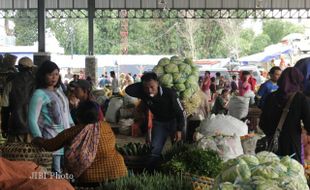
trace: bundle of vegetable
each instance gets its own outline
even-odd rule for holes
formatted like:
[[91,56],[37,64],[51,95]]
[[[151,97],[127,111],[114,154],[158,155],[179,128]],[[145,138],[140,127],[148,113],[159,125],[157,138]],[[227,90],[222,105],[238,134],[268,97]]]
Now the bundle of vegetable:
[[102,189],[109,190],[163,190],[185,190],[192,189],[192,186],[191,181],[181,176],[171,175],[166,175],[159,173],[147,174],[149,173],[142,173],[144,174],[136,175],[131,175],[113,181],[106,184],[104,184]]
[[180,96],[183,105],[187,114],[190,115],[199,105],[201,99],[198,93],[199,86],[198,85],[199,71],[197,67],[193,64],[192,60],[188,58],[182,59],[176,56],[170,58],[162,58],[159,62],[152,70],[158,75],[160,83],[165,87],[174,88]]
[[[173,150],[177,153],[172,157],[172,159],[163,164],[163,167],[166,171],[171,172],[179,173],[180,172],[185,173],[189,173],[198,175],[203,176],[214,177],[218,174],[221,169],[222,160],[220,158],[216,152],[211,150],[204,150],[186,145],[186,146],[180,148],[185,151],[180,151],[180,152]],[[165,156],[165,158],[167,158],[171,157],[171,153],[169,156]]]
[[121,147],[117,146],[116,147],[117,151],[124,156],[148,156],[151,152],[151,146],[147,144],[135,143],[131,143],[131,142]]
[[92,91],[92,93],[95,97],[104,96],[110,98],[112,96],[112,92],[109,88],[105,87],[99,90],[96,90]]
[[220,174],[216,177],[214,189],[232,190],[241,189],[273,190],[309,190],[306,178],[305,178],[303,166],[295,160],[290,158],[291,157],[286,156],[281,159],[276,155],[272,153],[268,152],[259,152],[256,156],[250,155],[244,155],[237,157],[239,158],[229,160],[223,164],[223,169]]

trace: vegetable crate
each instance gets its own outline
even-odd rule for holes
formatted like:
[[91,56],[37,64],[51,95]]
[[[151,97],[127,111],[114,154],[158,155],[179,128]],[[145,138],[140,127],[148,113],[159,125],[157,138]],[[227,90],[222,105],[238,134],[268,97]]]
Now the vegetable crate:
[[193,186],[193,190],[211,190],[214,183],[214,179],[208,177],[195,175],[195,174],[186,173],[182,175],[187,178],[189,178],[192,182]]

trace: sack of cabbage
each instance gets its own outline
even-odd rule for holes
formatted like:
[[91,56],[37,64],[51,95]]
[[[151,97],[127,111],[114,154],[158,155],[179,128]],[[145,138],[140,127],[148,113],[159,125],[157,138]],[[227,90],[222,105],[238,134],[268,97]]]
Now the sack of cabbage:
[[264,151],[257,154],[256,156],[252,155],[242,155],[234,159],[229,160],[223,164],[223,169],[220,174],[216,177],[215,182],[213,189],[216,190],[220,189],[223,190],[254,190],[307,190],[309,189],[305,175],[303,166],[298,162],[288,156],[282,157],[281,159],[273,153]]

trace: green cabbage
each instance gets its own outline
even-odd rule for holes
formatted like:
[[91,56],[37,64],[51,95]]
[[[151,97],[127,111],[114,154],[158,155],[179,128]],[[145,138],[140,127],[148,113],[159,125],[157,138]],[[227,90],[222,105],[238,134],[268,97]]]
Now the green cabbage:
[[224,171],[232,167],[233,166],[237,165],[240,161],[240,159],[230,159],[223,163],[223,167],[222,165],[223,171]]
[[287,167],[288,171],[288,172],[292,173],[296,173],[300,175],[304,175],[304,168],[299,162],[294,159],[293,159],[288,156],[286,156],[282,158],[281,161],[282,164]]
[[265,180],[263,181],[255,187],[255,190],[281,190],[283,189],[278,186],[278,182],[274,180]]
[[183,84],[186,80],[188,78],[184,77],[184,75],[180,73],[173,73],[172,76],[173,74],[173,79],[174,83],[176,83]]
[[274,168],[274,169],[278,174],[280,177],[284,175],[286,175],[287,171],[288,171],[287,167],[279,162],[275,162],[277,161],[273,162],[269,165]]
[[187,99],[191,98],[193,94],[192,91],[193,90],[187,89],[185,91],[181,92],[181,99]]
[[182,61],[185,63],[191,65],[193,65],[193,60],[189,58],[186,58]]
[[279,178],[279,186],[284,189],[287,190],[309,190],[309,188],[307,184],[307,180],[306,180],[304,175],[302,176],[294,175],[296,176],[285,176],[281,178]]
[[164,74],[164,68],[161,66],[158,65],[153,68],[153,72],[155,72],[159,78],[161,76]]
[[166,74],[162,75],[159,79],[160,83],[164,86],[169,87],[171,87],[173,80],[173,78],[171,74]]
[[247,163],[250,169],[254,168],[259,165],[259,161],[255,156],[251,155],[244,154],[244,155],[239,156],[238,159],[242,159],[243,160]]
[[192,75],[199,76],[199,71],[198,67],[194,66],[192,68],[192,74],[191,72]]
[[262,177],[266,179],[275,179],[279,178],[279,174],[277,170],[273,166],[269,165],[260,165],[255,169],[253,170],[252,175],[253,176],[258,176]]
[[186,90],[186,88],[184,84],[175,84],[174,87],[177,91],[181,92],[185,90]]
[[198,80],[197,76],[191,75],[190,75],[187,80],[187,82],[194,84],[198,84]]
[[226,182],[219,184],[218,187],[212,189],[216,190],[214,189],[219,190],[217,189],[224,190],[234,190],[234,185],[232,183],[228,182]]
[[280,161],[279,157],[275,154],[271,152],[263,151],[261,153],[260,151],[257,155],[256,153],[256,156],[258,159],[261,165],[262,164],[267,162]]
[[174,62],[178,64],[183,63],[183,61],[180,57],[176,56],[172,56],[170,59],[171,62]]
[[179,72],[185,74],[186,75],[190,75],[192,73],[192,69],[190,65],[186,64],[180,64],[179,66],[178,64]]
[[169,64],[170,62],[169,58],[163,57],[165,58],[160,59],[160,61],[158,63],[159,66],[163,67]]
[[224,182],[229,182],[234,183],[236,179],[237,180],[246,180],[250,179],[251,175],[251,172],[248,166],[245,161],[241,160],[238,161],[240,162],[236,165],[231,167],[225,171],[221,174],[220,179]]
[[164,67],[165,72],[168,73],[178,73],[179,72],[178,67],[176,64],[171,63],[167,65]]

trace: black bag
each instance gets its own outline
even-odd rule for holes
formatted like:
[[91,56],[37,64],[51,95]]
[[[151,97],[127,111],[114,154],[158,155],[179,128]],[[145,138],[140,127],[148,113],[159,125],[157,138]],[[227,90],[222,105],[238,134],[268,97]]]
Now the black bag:
[[268,136],[265,136],[263,137],[257,141],[255,152],[256,153],[263,151],[269,150],[268,149],[269,145],[272,140],[272,137]]
[[263,151],[267,151],[277,153],[278,150],[279,138],[283,125],[286,119],[287,115],[289,111],[289,108],[294,97],[296,93],[293,93],[290,97],[284,109],[283,110],[281,117],[275,132],[273,136],[266,136],[258,140],[256,146],[255,152],[257,153]]

